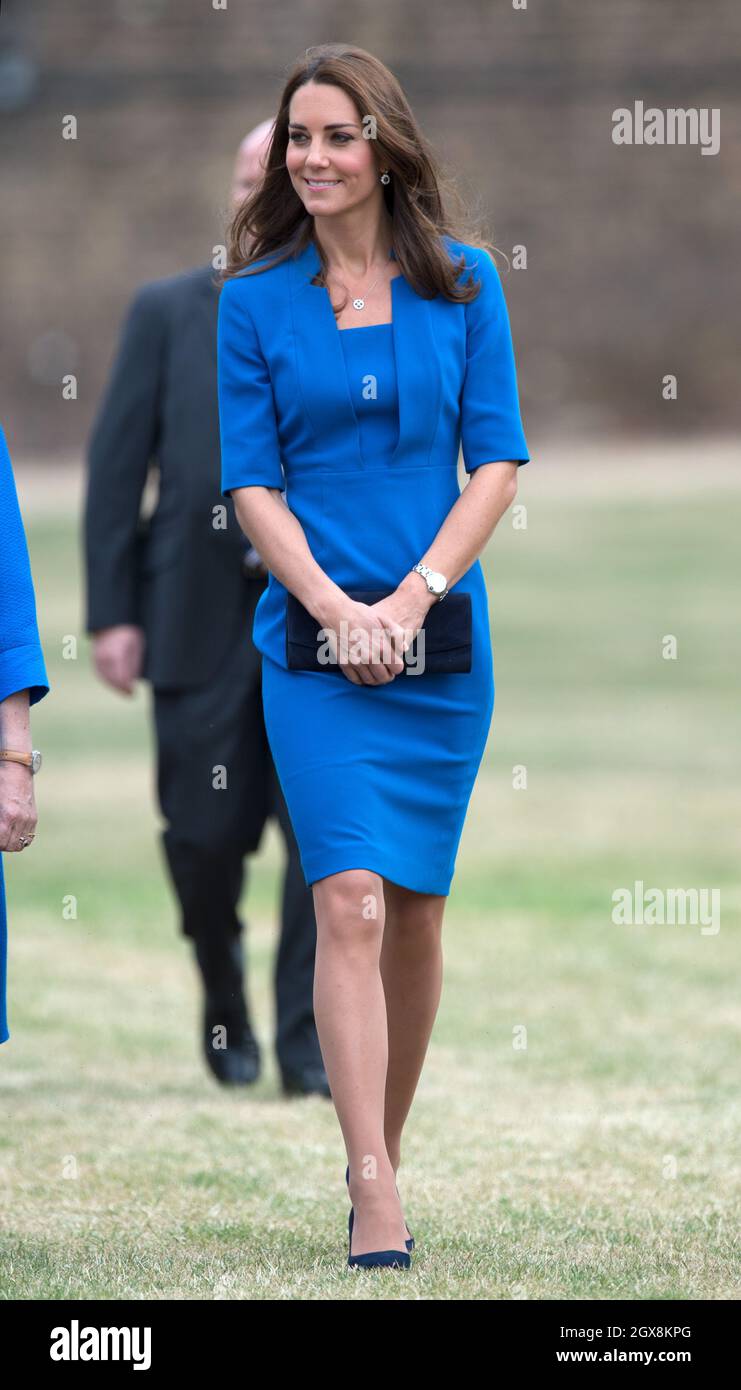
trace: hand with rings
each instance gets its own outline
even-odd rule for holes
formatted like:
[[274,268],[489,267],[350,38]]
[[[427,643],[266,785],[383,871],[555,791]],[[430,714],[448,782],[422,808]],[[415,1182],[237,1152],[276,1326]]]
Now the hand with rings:
[[0,764],[0,852],[21,852],[31,844],[35,836],[37,821],[32,772],[28,767],[22,764],[3,760]]

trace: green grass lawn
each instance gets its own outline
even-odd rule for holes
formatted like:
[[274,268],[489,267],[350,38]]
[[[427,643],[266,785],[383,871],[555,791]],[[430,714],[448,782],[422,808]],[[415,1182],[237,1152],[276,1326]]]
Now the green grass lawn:
[[[427,1062],[407,1128],[399,1186],[417,1246],[411,1273],[348,1274],[345,1148],[329,1101],[282,1099],[272,1047],[272,970],[282,852],[274,827],[250,870],[245,893],[251,1007],[267,1064],[259,1084],[239,1094],[224,1093],[205,1070],[199,1054],[199,992],[188,945],[180,936],[158,840],[147,686],[131,701],[107,692],[94,678],[82,622],[79,541],[73,506],[24,508],[52,693],[32,712],[33,735],[46,760],[37,782],[39,827],[32,853],[4,856],[10,923],[9,1043],[0,1048],[1,1295],[7,1298],[470,1299],[725,1299],[738,1297],[740,1026],[737,932],[739,916],[738,553],[741,483],[710,460],[706,486],[669,473],[649,489],[605,469],[604,486],[582,490],[573,469],[541,489],[535,463],[520,474],[528,529],[503,521],[486,554],[497,692],[491,737],[469,812],[445,922],[445,988]],[[638,880],[650,887],[720,888],[721,930],[705,935],[698,925],[616,926],[611,893]],[[678,640],[677,660],[661,657],[666,634]],[[527,769],[527,789],[512,789],[515,766]],[[61,657],[68,637],[77,637],[77,656]]]

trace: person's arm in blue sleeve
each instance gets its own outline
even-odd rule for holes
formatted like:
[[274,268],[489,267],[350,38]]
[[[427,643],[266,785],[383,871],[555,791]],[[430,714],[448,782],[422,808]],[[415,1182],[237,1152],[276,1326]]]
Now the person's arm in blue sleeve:
[[249,287],[236,278],[226,282],[220,293],[217,333],[218,391],[222,469],[221,486],[223,495],[230,495],[232,489],[259,486],[285,491],[274,399],[267,364],[261,351],[256,330],[246,302]]
[[478,296],[465,306],[467,329],[466,367],[461,403],[461,441],[465,470],[470,473],[483,464],[498,461],[528,462],[530,458],[521,419],[514,350],[507,306],[499,274],[487,251],[480,249],[473,269],[475,278],[482,282]]
[[[467,282],[470,269],[481,284],[476,298],[465,304],[466,326],[466,365],[460,400],[461,443],[465,468],[469,479],[425,553],[420,558],[427,566],[444,574],[451,588],[480,556],[499,521],[516,497],[518,465],[530,461],[520,415],[514,354],[507,307],[496,267],[485,249],[466,248],[474,252],[473,262],[468,258],[461,276]],[[417,575],[406,574],[398,587],[417,596],[420,588]]]
[[49,686],[38,630],[35,598],[29,555],[11,462],[4,434],[0,426],[0,702],[17,692],[29,690],[29,705],[35,704],[49,692]]

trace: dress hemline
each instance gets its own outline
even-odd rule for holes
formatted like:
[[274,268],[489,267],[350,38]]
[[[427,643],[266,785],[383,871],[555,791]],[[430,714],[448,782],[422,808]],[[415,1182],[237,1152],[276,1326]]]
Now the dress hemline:
[[365,850],[356,848],[345,853],[333,851],[329,856],[311,856],[301,861],[305,880],[309,887],[318,880],[349,869],[362,869],[376,873],[394,883],[411,891],[448,897],[453,876],[452,870],[448,875],[441,875],[432,881],[429,877],[429,866],[419,866],[419,872],[410,871],[408,866],[402,867],[385,858],[372,848]]

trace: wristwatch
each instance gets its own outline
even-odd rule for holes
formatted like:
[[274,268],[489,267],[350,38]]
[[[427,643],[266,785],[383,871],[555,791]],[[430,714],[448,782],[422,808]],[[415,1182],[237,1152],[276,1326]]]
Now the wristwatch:
[[439,602],[444,598],[449,591],[447,585],[446,577],[441,573],[433,570],[419,561],[413,568],[411,572],[417,572],[424,578],[429,592],[435,595]]
[[28,766],[34,776],[42,765],[42,756],[40,750],[34,750],[29,753],[6,749],[0,749],[0,760],[13,761]]

